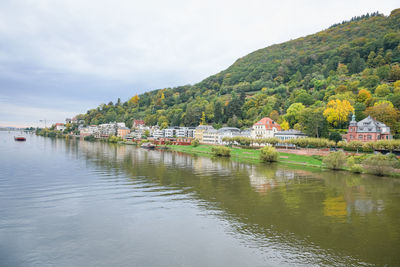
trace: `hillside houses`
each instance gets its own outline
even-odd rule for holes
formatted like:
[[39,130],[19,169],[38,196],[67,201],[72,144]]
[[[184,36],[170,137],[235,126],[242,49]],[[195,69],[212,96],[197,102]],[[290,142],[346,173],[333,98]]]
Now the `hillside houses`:
[[164,142],[167,140],[186,140],[180,143],[190,144],[190,140],[197,139],[200,143],[209,144],[226,145],[224,138],[240,137],[255,138],[263,138],[276,137],[282,140],[306,137],[302,132],[292,130],[280,132],[281,126],[270,118],[264,118],[254,124],[252,128],[243,130],[233,127],[224,127],[217,129],[210,125],[200,125],[196,127],[173,126],[164,129],[160,129],[159,126],[148,126],[144,125],[143,121],[138,120],[134,120],[134,125],[132,129],[127,128],[124,123],[112,123],[96,125],[91,125],[81,129],[80,134],[82,137],[92,135],[97,138],[107,138],[112,135],[118,136],[125,139],[133,139],[135,140],[149,137]]

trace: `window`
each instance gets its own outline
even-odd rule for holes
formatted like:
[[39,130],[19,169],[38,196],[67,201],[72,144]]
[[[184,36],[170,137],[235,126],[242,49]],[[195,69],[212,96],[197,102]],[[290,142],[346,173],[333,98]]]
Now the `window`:
[[369,140],[373,139],[372,138],[371,135],[368,135],[367,138]]
[[359,139],[362,140],[363,138],[363,136],[361,135],[359,135]]

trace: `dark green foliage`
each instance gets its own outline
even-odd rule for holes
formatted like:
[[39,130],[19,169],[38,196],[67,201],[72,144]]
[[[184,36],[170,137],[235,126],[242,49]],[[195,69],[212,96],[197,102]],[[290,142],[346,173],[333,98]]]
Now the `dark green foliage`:
[[92,135],[88,135],[90,136],[85,136],[84,139],[86,141],[94,141],[97,139]]
[[342,141],[342,135],[340,133],[336,132],[332,132],[331,134],[330,132],[329,139],[330,140],[331,140],[335,142],[335,143],[339,143],[337,142]]

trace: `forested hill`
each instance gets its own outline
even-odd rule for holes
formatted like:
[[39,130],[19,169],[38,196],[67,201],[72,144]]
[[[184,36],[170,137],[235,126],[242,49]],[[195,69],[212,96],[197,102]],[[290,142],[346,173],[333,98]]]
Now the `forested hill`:
[[[239,59],[227,69],[196,84],[156,90],[132,97],[130,101],[104,104],[81,115],[87,124],[96,124],[114,121],[125,121],[129,127],[133,119],[144,119],[148,125],[158,124],[162,127],[179,125],[194,126],[200,124],[203,114],[203,121],[218,126],[225,124],[238,127],[249,127],[257,120],[268,115],[279,122],[304,131],[311,135],[326,135],[328,130],[345,128],[348,116],[354,111],[358,120],[370,114],[388,124],[396,132],[400,132],[399,114],[400,100],[400,75],[400,9],[395,9],[388,17],[378,13],[353,18],[349,21],[334,25],[328,29],[311,35],[261,49]],[[322,115],[332,100],[349,100],[350,107],[345,119],[331,118],[328,114]],[[309,118],[319,123],[317,133],[310,123]]]

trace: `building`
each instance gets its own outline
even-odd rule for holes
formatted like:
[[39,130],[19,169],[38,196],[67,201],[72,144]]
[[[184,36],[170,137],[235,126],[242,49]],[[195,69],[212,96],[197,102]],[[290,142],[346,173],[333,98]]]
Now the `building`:
[[117,130],[117,136],[122,138],[126,138],[124,137],[126,136],[130,133],[130,129],[126,127],[119,127]]
[[175,127],[177,126],[173,127],[169,127],[164,130],[164,136],[168,138],[176,137],[177,135],[177,133],[179,129],[179,127]]
[[203,132],[202,135],[202,141],[198,140],[202,143],[211,144],[218,144],[219,142],[219,134],[218,130],[217,130],[213,128],[209,128],[209,129]]
[[194,127],[179,127],[176,132],[176,136],[179,137],[189,137],[193,138],[194,137],[194,133],[195,129]]
[[56,123],[55,126],[55,130],[60,131],[64,131],[66,128],[64,124],[62,123]]
[[281,140],[284,140],[295,139],[308,137],[302,132],[297,130],[289,129],[291,130],[283,131],[279,131],[275,133],[275,137]]
[[88,127],[80,129],[80,136],[83,137],[92,135],[95,136],[97,132],[99,137],[100,134],[99,129],[97,125],[89,125]]
[[251,137],[254,138],[272,138],[278,131],[282,131],[280,125],[270,118],[266,117],[265,117],[253,125],[251,133]]
[[133,120],[133,125],[131,125],[135,128],[140,126],[144,126],[145,124],[144,120]]
[[208,125],[199,125],[199,126],[195,128],[194,133],[194,138],[198,140],[199,140],[200,143],[204,142],[203,141],[203,133],[208,130],[215,129],[212,126]]
[[360,141],[364,142],[382,140],[387,140],[393,138],[390,132],[390,127],[386,126],[384,123],[377,121],[370,116],[358,122],[356,122],[354,113],[352,119],[350,123],[348,132],[345,136],[345,138],[348,142],[353,141]]
[[156,129],[155,131],[154,129],[152,136],[155,138],[162,138],[166,135],[164,135],[164,130]]
[[231,138],[237,136],[241,136],[241,132],[240,129],[233,127],[223,127],[219,129],[218,130],[218,144],[224,144],[223,139],[223,138],[228,137],[226,138]]

